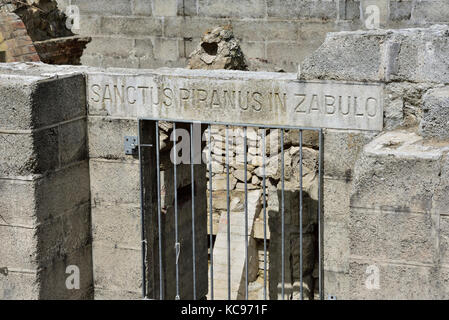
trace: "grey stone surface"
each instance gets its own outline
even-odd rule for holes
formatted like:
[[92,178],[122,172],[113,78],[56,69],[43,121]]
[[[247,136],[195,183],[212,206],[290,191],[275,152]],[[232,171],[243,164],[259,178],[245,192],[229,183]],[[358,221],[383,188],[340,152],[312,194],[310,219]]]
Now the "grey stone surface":
[[36,222],[37,216],[36,218],[35,204],[36,198],[34,197],[36,181],[24,181],[18,180],[0,179],[0,192],[2,195],[0,198],[0,223],[3,223],[7,225],[26,225],[31,226]]
[[[124,150],[124,136],[137,136],[137,121],[129,119],[122,119],[98,117],[91,116],[88,120],[89,142],[89,156],[92,160],[93,158],[114,159],[133,159],[133,157],[125,155]],[[108,138],[105,140],[105,132],[108,132]]]
[[[89,299],[92,295],[92,277],[89,180],[86,148],[86,120],[85,83],[84,76],[69,67],[55,67],[38,64],[25,64],[21,66],[2,65],[2,89],[6,94],[0,109],[9,123],[0,125],[1,135],[0,143],[1,157],[0,169],[2,197],[0,204],[1,230],[0,263],[2,270],[0,282],[0,295],[2,299]],[[81,290],[71,292],[65,287],[66,267],[75,263],[81,270]]]
[[142,265],[140,249],[138,248],[115,248],[107,244],[96,242],[94,242],[92,251],[94,258],[94,265],[93,272],[95,288],[106,289],[117,291],[123,290],[137,292],[141,291],[142,282],[141,275],[141,271]]
[[2,115],[0,122],[0,127],[5,130],[22,129],[27,129],[31,127],[32,115],[30,108],[32,103],[31,96],[33,90],[32,83],[22,78],[1,76],[0,92],[3,98],[0,102],[0,108]]
[[366,132],[343,130],[336,130],[326,129],[324,132],[324,148],[325,152],[324,163],[324,174],[327,176],[348,181],[352,179],[354,166],[355,162],[358,158],[360,153],[365,145],[374,138],[377,132]]
[[94,242],[106,242],[113,245],[137,248],[139,247],[141,240],[141,234],[140,207],[137,207],[125,205],[113,205],[109,206],[105,205],[92,208],[92,237]]
[[36,198],[36,206],[38,210],[38,218],[42,221],[50,217],[58,215],[79,205],[90,202],[89,175],[89,170],[87,161],[86,161],[63,170],[51,173],[44,178],[37,181],[35,196]]
[[[40,295],[39,299],[48,300],[52,300],[56,299],[61,300],[89,300],[93,298],[92,261],[92,249],[90,244],[75,251],[71,252],[59,259],[55,259],[52,263],[42,268],[39,272],[39,276],[42,282],[40,290]],[[68,276],[65,269],[70,265],[75,265],[79,267],[80,273],[80,290],[68,290],[66,286],[66,280]]]
[[350,288],[351,296],[361,299],[388,299],[393,300],[416,299],[422,300],[435,299],[444,299],[448,297],[447,286],[447,268],[437,268],[415,265],[378,263],[374,264],[379,268],[380,279],[380,289],[368,289],[365,284],[368,276],[366,272],[368,266],[373,265],[372,261],[357,260],[352,262],[350,266]]
[[419,128],[422,136],[430,138],[435,138],[441,140],[447,140],[449,137],[449,133],[447,129],[449,124],[449,87],[445,87],[439,88],[428,91],[423,97],[422,118]]
[[0,274],[0,300],[34,300],[39,298],[39,294],[40,286],[35,272],[25,273],[27,272],[20,272],[12,270],[8,270],[7,275],[3,274],[4,273]]
[[363,154],[356,163],[354,185],[351,201],[351,206],[359,208],[387,209],[399,212],[418,212],[427,213],[432,207],[432,201],[435,188],[439,183],[440,162],[447,149],[447,145],[439,146],[427,146],[422,138],[412,132],[402,131],[385,133],[365,146]]
[[119,203],[124,203],[133,204],[140,203],[140,192],[139,165],[137,162],[133,163],[127,163],[112,161],[102,161],[90,160],[90,170],[91,190],[92,202],[94,206],[100,205],[102,203],[110,204]]
[[[324,127],[369,130],[381,130],[383,125],[383,110],[382,87],[378,85],[323,82],[303,82],[295,80],[293,74],[226,71],[172,70],[161,69],[153,71],[149,71],[127,75],[112,72],[108,75],[97,73],[88,74],[89,99],[89,114],[96,115],[123,117],[140,117],[170,119],[190,119],[221,122],[235,121],[237,114],[239,122],[260,123],[275,125],[287,125],[313,127]],[[148,108],[155,105],[158,108]]]
[[[284,70],[294,72],[298,63],[311,54],[323,43],[326,32],[365,29],[364,9],[370,4],[376,4],[380,8],[382,28],[401,28],[417,26],[427,26],[437,23],[446,23],[447,4],[442,0],[434,1],[360,0],[306,0],[302,1],[288,0],[249,0],[241,1],[199,0],[170,1],[156,0],[129,0],[119,3],[115,1],[108,2],[107,8],[93,5],[87,0],[78,0],[81,10],[81,28],[78,32],[84,35],[98,35],[108,40],[111,31],[117,34],[124,43],[146,37],[155,37],[165,40],[179,40],[185,38],[197,38],[208,29],[231,22],[234,27],[238,38],[252,41],[263,38],[263,45],[270,47],[269,51],[261,56],[259,51],[248,51],[247,58],[252,59],[257,58],[266,59],[269,68],[281,65]],[[94,66],[105,66],[119,65],[124,67],[155,68],[168,65],[166,58],[158,59],[140,58],[137,64],[132,44],[128,54],[119,56],[115,59],[104,60],[103,57],[117,55],[124,50],[115,46],[109,53],[99,52],[98,54],[84,53],[83,62]],[[147,28],[147,34],[142,32],[143,27],[137,23],[129,22],[125,24],[123,30],[112,28],[102,28],[103,23],[108,27],[112,18],[130,21],[136,18],[149,19],[164,19],[164,31],[162,35],[158,28]],[[185,59],[181,54],[171,66],[185,66]],[[91,45],[89,52],[95,52],[95,45]],[[62,1],[62,9],[67,5],[67,1]],[[277,55],[282,55],[282,63]],[[305,28],[312,32],[303,32]]]
[[413,29],[361,31],[330,33],[321,47],[310,57],[302,63],[300,77],[302,79],[328,79],[362,81],[385,81],[396,80],[416,82],[448,82],[447,62],[444,54],[448,44],[448,27],[443,25],[437,25],[430,28]]

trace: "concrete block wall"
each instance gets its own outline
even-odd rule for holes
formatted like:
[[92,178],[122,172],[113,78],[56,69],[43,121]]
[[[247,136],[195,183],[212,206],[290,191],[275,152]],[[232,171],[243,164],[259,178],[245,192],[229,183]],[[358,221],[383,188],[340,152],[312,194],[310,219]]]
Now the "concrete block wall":
[[[92,107],[89,110],[88,123],[92,210],[93,262],[95,293],[95,299],[142,299],[142,281],[140,175],[139,158],[135,155],[124,155],[124,136],[138,136],[137,118],[119,117],[113,114],[106,115]],[[161,145],[168,145],[161,153],[161,188],[163,247],[163,289],[165,299],[175,299],[175,255],[173,169],[170,159],[171,142],[161,140]],[[178,226],[181,249],[179,259],[180,299],[193,299],[192,262],[192,243],[190,181],[190,166],[180,164],[177,168],[178,196]],[[195,173],[196,243],[197,298],[205,297],[207,293],[207,264],[206,173],[204,165],[196,165]],[[148,242],[146,255],[147,261],[148,296],[159,300],[159,280],[158,225],[156,212],[157,204],[153,195],[144,205],[150,207],[146,231]],[[156,192],[155,173],[151,172],[152,178],[144,183],[144,188]],[[142,135],[143,143],[154,135],[154,128]],[[146,149],[144,153],[155,156],[154,149]],[[161,127],[161,136],[169,137],[172,131],[164,133]],[[151,163],[148,167],[153,171],[156,163]],[[151,173],[145,172],[145,177],[149,177]],[[145,128],[152,125],[146,123]]]
[[[384,133],[326,129],[324,135],[324,280],[325,296],[332,295],[340,299],[445,299],[447,295],[447,266],[444,259],[445,253],[446,226],[444,222],[446,217],[445,200],[439,196],[447,191],[446,171],[447,135],[440,125],[446,120],[447,88],[441,85],[448,82],[447,63],[442,57],[441,50],[447,46],[447,26],[393,31],[361,31],[330,34],[315,55],[302,62],[300,79],[331,79],[349,81],[372,81],[384,83]],[[340,56],[339,61],[330,58]]]
[[[0,112],[2,116],[0,123],[0,243],[0,299],[89,299],[93,296],[90,216],[90,197],[86,139],[87,135],[85,100],[86,94],[83,75],[76,74],[57,77],[45,76],[17,75],[13,76],[2,74],[0,78],[0,88],[2,99],[0,103]],[[66,286],[66,279],[70,276],[66,272],[67,267],[72,265],[78,267],[80,278],[80,289],[69,290]]]
[[[247,58],[266,60],[271,64],[288,72],[296,71],[298,64],[306,57],[312,54],[323,42],[327,32],[366,29],[364,13],[368,5],[377,4],[380,9],[381,27],[395,28],[430,25],[437,23],[447,23],[449,6],[446,1],[420,0],[244,0],[105,0],[100,1],[80,0],[72,0],[71,4],[79,7],[81,13],[79,34],[94,37],[82,56],[82,64],[93,66],[141,68],[172,67],[185,67],[188,56],[197,46],[203,33],[209,29],[218,25],[232,24],[235,36],[240,40],[243,51]],[[68,0],[59,0],[62,9],[67,5]]]

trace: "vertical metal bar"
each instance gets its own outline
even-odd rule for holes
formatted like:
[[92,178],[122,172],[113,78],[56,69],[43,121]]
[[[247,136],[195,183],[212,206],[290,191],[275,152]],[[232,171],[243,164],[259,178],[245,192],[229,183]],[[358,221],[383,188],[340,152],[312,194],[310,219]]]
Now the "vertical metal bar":
[[141,202],[140,200],[141,220],[141,247],[142,253],[141,251],[142,257],[142,293],[143,299],[147,299],[146,274],[146,239],[145,230],[144,207],[144,195],[143,172],[143,160],[141,146],[141,119],[138,122],[138,151],[139,155],[140,175],[140,194]]
[[244,177],[245,183],[244,181],[245,197],[245,208],[244,212],[245,218],[245,291],[245,297],[247,301],[248,299],[248,278],[249,274],[248,269],[248,198],[247,175],[247,127],[244,127],[244,144],[243,148],[244,154]]
[[266,140],[266,129],[263,129],[262,133],[263,157],[263,214],[264,236],[264,292],[264,300],[268,299],[267,298],[267,226],[266,203],[266,144],[265,146]]
[[300,187],[299,210],[299,222],[300,244],[300,267],[299,265],[300,271],[300,300],[303,300],[303,132],[301,129],[299,132],[299,164],[300,168],[299,175]]
[[178,263],[180,251],[180,245],[178,237],[178,219],[177,186],[177,141],[176,128],[176,124],[174,121],[173,126],[173,141],[174,145],[173,146],[174,154],[173,158],[174,162],[174,202],[175,224],[175,251],[176,283],[176,295],[175,299],[180,301],[179,286],[179,265]]
[[196,243],[195,236],[195,194],[194,163],[194,141],[193,122],[190,125],[190,139],[191,173],[191,194],[192,200],[191,198],[192,208],[192,242],[193,274],[193,299],[196,300],[196,250],[195,241]]
[[281,129],[281,175],[282,179],[281,194],[281,225],[282,243],[281,247],[282,267],[282,273],[281,277],[282,283],[282,300],[286,299],[284,295],[285,293],[285,216],[284,193],[285,186],[284,167],[284,129]]
[[213,206],[212,193],[212,153],[211,134],[212,136],[211,130],[211,126],[209,123],[208,127],[209,135],[209,164],[209,204],[210,212],[209,216],[210,230],[209,238],[210,246],[210,277],[211,281],[210,288],[211,295],[210,293],[211,300],[214,300],[214,272],[213,263],[214,265],[213,256],[213,209],[212,204]]
[[156,161],[157,183],[157,192],[158,214],[158,229],[159,251],[159,266],[160,288],[160,300],[163,300],[163,277],[162,254],[162,229],[161,222],[162,224],[161,217],[161,194],[160,187],[161,189],[160,180],[160,162],[159,129],[159,121],[156,121],[155,125],[156,131],[155,141],[156,145]]
[[226,129],[226,161],[227,183],[227,238],[228,250],[227,254],[228,270],[228,300],[231,300],[231,257],[230,244],[231,240],[230,233],[230,192],[229,169],[229,131],[229,127],[227,124]]
[[318,246],[319,274],[319,296],[322,301],[324,297],[323,286],[323,272],[322,259],[323,255],[322,248],[322,236],[323,232],[322,219],[322,195],[323,161],[323,132],[321,128],[319,131],[319,164],[318,197],[318,234],[319,240]]

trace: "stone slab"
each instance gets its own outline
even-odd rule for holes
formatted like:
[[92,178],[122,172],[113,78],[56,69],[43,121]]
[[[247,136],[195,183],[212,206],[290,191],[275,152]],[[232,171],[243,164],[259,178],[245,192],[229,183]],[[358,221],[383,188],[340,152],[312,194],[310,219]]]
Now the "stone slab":
[[300,81],[292,74],[258,72],[214,71],[197,71],[177,69],[160,69],[152,71],[112,71],[100,73],[93,72],[88,74],[88,102],[89,114],[115,117],[180,120],[191,120],[218,123],[243,123],[308,127],[318,128],[322,127],[331,128],[369,130],[383,130],[383,112],[382,85],[376,84],[318,81]]

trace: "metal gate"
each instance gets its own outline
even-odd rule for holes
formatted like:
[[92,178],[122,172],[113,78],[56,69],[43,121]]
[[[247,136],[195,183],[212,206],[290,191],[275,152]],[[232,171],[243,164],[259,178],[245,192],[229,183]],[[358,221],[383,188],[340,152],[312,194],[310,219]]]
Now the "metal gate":
[[[216,282],[227,284],[227,300],[232,298],[231,282],[233,265],[231,257],[232,245],[231,221],[230,158],[230,133],[235,127],[243,132],[242,139],[243,143],[244,197],[244,258],[243,285],[244,299],[248,299],[249,271],[248,242],[250,235],[248,217],[248,130],[257,130],[257,140],[262,149],[262,178],[259,182],[262,196],[260,214],[260,218],[263,222],[263,299],[269,299],[268,277],[275,271],[267,270],[267,258],[269,247],[267,236],[268,231],[267,202],[267,163],[270,159],[267,155],[267,131],[271,132],[277,131],[280,137],[280,149],[278,156],[280,163],[280,193],[279,197],[280,231],[280,269],[279,273],[280,299],[285,298],[285,234],[285,154],[284,149],[286,132],[297,135],[299,151],[299,180],[297,184],[299,203],[296,214],[299,221],[299,267],[292,272],[299,277],[299,299],[304,299],[304,288],[303,265],[304,261],[303,234],[304,199],[303,186],[303,134],[307,131],[315,132],[317,137],[317,165],[318,195],[316,210],[311,214],[316,215],[317,227],[316,249],[318,265],[318,286],[315,298],[323,299],[322,201],[323,173],[323,129],[285,126],[269,126],[258,124],[184,121],[168,119],[144,119],[138,120],[139,126],[137,144],[140,163],[142,238],[142,278],[143,298],[148,299],[204,299],[204,281],[206,281],[207,299],[216,299]],[[213,186],[214,180],[212,164],[213,158],[213,141],[212,132],[216,128],[223,128],[225,135],[225,149],[224,162],[226,181],[226,209],[223,213],[226,224],[226,272],[218,274],[214,267],[214,241]],[[190,133],[190,164],[179,163],[178,136],[181,129]],[[161,146],[161,123],[169,128],[171,138],[168,146]],[[179,187],[181,180],[187,180],[186,171],[190,171],[190,184],[185,187]],[[195,126],[201,133],[201,144],[195,143]],[[170,160],[161,152],[162,148],[170,149]],[[206,238],[199,238],[198,231],[204,236],[204,226],[208,222]],[[206,162],[198,163],[198,158],[205,154]],[[207,172],[207,177],[198,176],[198,171]],[[187,202],[191,215],[185,214]],[[207,209],[205,214],[196,211],[204,211],[204,201]],[[209,259],[207,269],[204,259]],[[204,275],[206,268],[208,275]],[[203,242],[208,243],[209,248]]]

